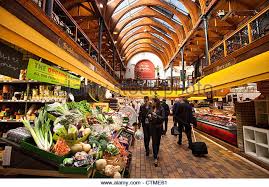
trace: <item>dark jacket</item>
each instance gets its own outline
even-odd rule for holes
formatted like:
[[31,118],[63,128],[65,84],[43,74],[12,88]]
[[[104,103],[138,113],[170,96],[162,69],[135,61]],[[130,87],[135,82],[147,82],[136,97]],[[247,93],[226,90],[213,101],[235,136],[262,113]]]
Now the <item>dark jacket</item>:
[[174,104],[172,108],[172,111],[174,118],[176,114],[177,105],[178,107],[179,103],[177,102],[175,103]]
[[165,109],[164,111],[163,107],[161,107],[157,109],[155,113],[155,115],[152,109],[150,109],[152,110],[148,113],[152,115],[151,116],[149,119],[150,119],[150,124],[151,122],[152,127],[162,127],[165,117]]
[[180,103],[178,104],[177,104],[175,112],[175,116],[179,123],[183,124],[184,125],[190,125],[188,124],[192,123],[193,118],[192,107],[187,103]]
[[162,102],[162,106],[164,110],[165,114],[165,118],[169,118],[168,117],[170,113],[170,109],[168,105],[169,104],[163,103]]
[[147,116],[151,110],[151,108],[150,104],[147,108],[145,104],[144,104],[140,106],[139,114],[138,118],[140,123],[144,124],[145,122],[145,120]]

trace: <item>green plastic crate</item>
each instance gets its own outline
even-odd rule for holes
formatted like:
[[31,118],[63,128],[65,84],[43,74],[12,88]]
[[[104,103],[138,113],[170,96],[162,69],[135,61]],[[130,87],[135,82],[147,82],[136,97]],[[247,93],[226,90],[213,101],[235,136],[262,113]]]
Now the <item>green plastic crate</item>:
[[48,160],[53,162],[58,166],[63,163],[63,160],[67,157],[63,157],[53,154],[55,153],[48,152],[38,148],[37,146],[33,145],[32,141],[29,139],[25,140],[20,143],[21,148],[26,151],[30,153],[33,153],[44,159]]
[[93,168],[91,166],[85,167],[70,167],[64,166],[62,163],[59,167],[59,171],[60,173],[71,174],[76,174],[87,175],[89,177],[91,176],[93,172]]

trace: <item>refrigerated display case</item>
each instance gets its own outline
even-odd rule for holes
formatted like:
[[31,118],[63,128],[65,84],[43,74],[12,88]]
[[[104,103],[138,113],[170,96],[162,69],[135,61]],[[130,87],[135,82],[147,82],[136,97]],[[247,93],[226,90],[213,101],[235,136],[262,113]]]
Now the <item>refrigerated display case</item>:
[[233,145],[237,146],[237,132],[236,119],[234,115],[234,112],[232,107],[226,108],[222,110],[221,109],[217,109],[206,107],[202,107],[204,108],[195,108],[195,115],[197,119],[197,129],[202,131],[208,134]]

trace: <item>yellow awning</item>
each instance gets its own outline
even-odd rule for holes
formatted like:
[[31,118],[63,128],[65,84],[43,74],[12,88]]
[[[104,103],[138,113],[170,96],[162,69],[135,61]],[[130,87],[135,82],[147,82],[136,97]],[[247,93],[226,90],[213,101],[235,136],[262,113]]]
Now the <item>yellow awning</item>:
[[234,87],[243,85],[248,83],[257,82],[269,79],[269,51],[263,53],[253,57],[234,65],[227,68],[214,73],[207,76],[202,79],[192,87],[188,88],[184,95],[202,94],[203,93],[221,89]]
[[190,101],[197,100],[204,100],[208,98],[206,97],[191,97],[187,99]]

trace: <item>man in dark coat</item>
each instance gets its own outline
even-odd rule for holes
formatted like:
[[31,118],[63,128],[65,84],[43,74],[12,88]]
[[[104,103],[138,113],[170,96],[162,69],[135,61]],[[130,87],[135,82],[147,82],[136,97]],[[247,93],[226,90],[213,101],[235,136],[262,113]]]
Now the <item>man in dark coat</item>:
[[182,99],[181,99],[179,103],[176,108],[175,115],[175,116],[177,120],[179,125],[178,124],[178,129],[180,134],[179,135],[178,144],[181,145],[182,143],[182,133],[183,127],[185,128],[185,132],[188,140],[189,147],[191,150],[192,146],[191,128],[191,124],[193,117],[192,108],[188,102],[187,102]]
[[144,136],[144,143],[146,154],[146,156],[149,156],[149,150],[150,134],[150,127],[148,115],[151,110],[151,105],[149,101],[149,98],[150,97],[146,96],[144,98],[144,103],[140,108],[139,113],[139,117],[138,117],[140,125],[141,123],[142,125]]
[[167,131],[168,122],[168,118],[170,114],[170,109],[168,105],[169,104],[167,104],[165,99],[163,99],[162,106],[164,110],[165,114],[164,122],[163,135],[165,135]]

